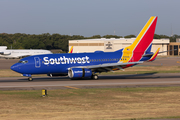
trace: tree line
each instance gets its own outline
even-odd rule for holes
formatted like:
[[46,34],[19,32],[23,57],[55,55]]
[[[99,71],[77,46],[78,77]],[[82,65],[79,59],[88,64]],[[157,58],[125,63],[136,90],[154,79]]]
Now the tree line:
[[[1,33],[0,36],[0,46],[7,46],[9,50],[10,49],[45,49],[49,50],[56,49],[60,49],[64,52],[68,52],[68,41],[71,40],[91,39],[100,38],[122,38],[122,36],[112,35],[104,35],[106,36],[95,35],[91,37],[86,37],[79,35],[73,35],[73,36],[57,34],[52,34],[46,33],[37,35],[33,34],[25,34],[19,33],[11,34]],[[180,36],[178,35],[169,36],[165,35],[161,35],[155,34],[153,39],[157,39],[166,38],[170,39],[170,42],[175,42],[176,40],[176,38],[180,38]],[[137,36],[133,35],[126,35],[128,36],[124,36],[124,38],[134,38]]]

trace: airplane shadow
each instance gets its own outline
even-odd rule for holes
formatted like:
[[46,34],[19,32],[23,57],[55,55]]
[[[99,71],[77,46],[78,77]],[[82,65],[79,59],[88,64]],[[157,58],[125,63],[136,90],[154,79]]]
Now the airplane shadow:
[[106,79],[110,80],[108,79],[131,79],[129,80],[138,79],[144,79],[144,80],[148,79],[152,79],[167,78],[180,78],[180,73],[179,75],[175,74],[177,75],[172,75],[165,73],[157,74],[157,72],[149,72],[151,73],[138,74],[124,75],[109,76],[101,76],[98,78],[106,80]]
[[[122,75],[99,75],[99,79],[97,80],[114,80],[112,79],[117,80],[117,79],[119,80],[123,80],[125,79],[129,80],[138,79],[142,79],[146,80],[147,79],[152,79],[167,78],[180,78],[180,73],[179,75],[175,74],[176,75],[170,75],[165,73],[163,74],[157,74],[157,72],[148,72],[150,73],[138,74]],[[33,81],[32,82],[45,81],[78,81],[89,80],[93,80],[89,78],[83,79],[74,79],[72,80],[68,77],[33,77]],[[18,82],[23,81],[21,82],[26,81],[31,82],[29,81],[26,79],[28,78],[23,78],[21,79],[22,78],[18,79]]]

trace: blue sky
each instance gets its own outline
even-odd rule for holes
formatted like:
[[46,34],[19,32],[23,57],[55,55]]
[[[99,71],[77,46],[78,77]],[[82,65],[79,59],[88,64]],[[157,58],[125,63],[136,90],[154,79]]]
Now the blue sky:
[[174,34],[180,35],[180,0],[0,0],[0,33],[17,33],[36,34],[49,33],[51,34],[56,33],[68,35],[81,35],[87,37],[95,35],[113,35],[115,30],[115,35],[124,36],[132,34],[137,35],[151,16],[158,16],[158,20],[156,28],[156,34],[162,34],[170,36],[172,30]]

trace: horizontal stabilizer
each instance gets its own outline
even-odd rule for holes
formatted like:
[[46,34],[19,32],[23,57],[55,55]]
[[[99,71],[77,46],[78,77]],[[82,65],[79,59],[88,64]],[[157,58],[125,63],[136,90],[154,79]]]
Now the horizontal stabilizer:
[[[176,51],[178,49],[173,49],[175,50],[171,50],[159,52],[157,53],[159,54],[172,51]],[[150,54],[146,54],[142,56],[145,57],[146,57],[154,55],[154,53]]]

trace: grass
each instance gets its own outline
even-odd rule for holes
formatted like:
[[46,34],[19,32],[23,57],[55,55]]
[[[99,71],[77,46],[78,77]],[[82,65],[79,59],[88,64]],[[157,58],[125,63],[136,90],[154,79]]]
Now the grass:
[[84,120],[85,119],[89,120],[94,119],[114,119],[132,119],[155,118],[180,118],[180,87],[154,87],[150,88],[114,88],[92,89],[72,89],[52,90],[48,90],[48,97],[41,97],[41,90],[35,90],[27,91],[29,90],[13,91],[0,91],[0,119],[6,120],[7,119],[21,119],[25,120],[36,119],[51,119],[55,120],[64,119],[80,119]]
[[[133,66],[135,67],[126,68],[124,71],[120,70],[113,72],[106,72],[108,73],[104,72],[100,74],[105,75],[121,74],[137,74],[152,73],[180,73],[180,66]],[[22,76],[22,75],[13,71],[9,69],[2,69],[4,70],[0,70],[0,77],[17,77]],[[34,75],[37,76],[47,76],[45,75]]]

